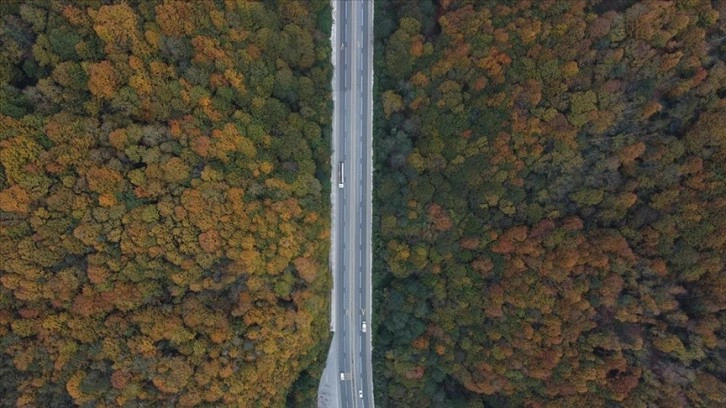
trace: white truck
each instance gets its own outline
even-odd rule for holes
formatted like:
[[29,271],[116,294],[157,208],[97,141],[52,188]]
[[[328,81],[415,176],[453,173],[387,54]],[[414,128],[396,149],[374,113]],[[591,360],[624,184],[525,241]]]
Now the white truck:
[[340,188],[344,188],[344,162],[339,162],[338,181],[338,187]]

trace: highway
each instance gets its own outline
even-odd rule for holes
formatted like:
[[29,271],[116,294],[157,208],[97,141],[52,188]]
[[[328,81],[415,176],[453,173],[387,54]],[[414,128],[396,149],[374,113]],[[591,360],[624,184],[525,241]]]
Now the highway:
[[335,31],[333,49],[337,54],[334,75],[333,163],[335,164],[333,192],[333,251],[332,268],[334,276],[333,304],[334,336],[331,351],[337,352],[337,380],[339,407],[364,408],[374,407],[371,356],[371,331],[372,289],[371,270],[372,255],[371,232],[372,206],[372,104],[373,40],[373,1],[339,1],[334,6]]

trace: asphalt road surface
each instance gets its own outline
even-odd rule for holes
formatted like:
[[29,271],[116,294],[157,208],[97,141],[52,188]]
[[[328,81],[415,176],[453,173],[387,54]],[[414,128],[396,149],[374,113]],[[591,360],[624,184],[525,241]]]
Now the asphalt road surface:
[[[337,221],[334,235],[336,250],[333,268],[336,281],[334,297],[335,306],[334,339],[338,353],[337,362],[339,373],[343,373],[344,379],[338,378],[340,407],[362,408],[374,407],[371,356],[371,327],[370,323],[372,296],[371,266],[372,256],[371,236],[372,190],[372,93],[373,49],[372,45],[373,1],[339,1],[336,8],[337,43],[334,52],[338,53],[336,66],[335,107],[336,117],[333,136],[337,147],[334,156],[338,164],[337,181],[334,185],[338,192],[335,209]],[[363,332],[364,321],[367,328]]]

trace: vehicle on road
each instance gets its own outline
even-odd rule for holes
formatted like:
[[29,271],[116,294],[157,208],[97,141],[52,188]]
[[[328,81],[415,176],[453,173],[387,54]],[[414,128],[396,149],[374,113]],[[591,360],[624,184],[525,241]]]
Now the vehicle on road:
[[339,162],[338,181],[338,187],[340,188],[344,188],[344,162]]
[[347,378],[344,377],[346,377],[344,372],[340,372],[340,380],[343,381]]
[[358,393],[359,398],[361,399],[363,398],[363,394],[362,390],[359,390]]
[[361,329],[363,333],[366,333],[367,331],[367,325],[365,321],[363,321],[362,324]]

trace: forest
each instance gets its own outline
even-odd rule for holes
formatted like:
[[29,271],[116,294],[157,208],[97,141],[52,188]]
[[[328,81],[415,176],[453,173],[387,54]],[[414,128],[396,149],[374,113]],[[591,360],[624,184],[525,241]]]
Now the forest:
[[248,407],[313,406],[329,342],[330,275],[329,271],[331,87],[330,42],[331,14],[329,1],[101,1],[40,0],[0,2],[0,300],[0,407]]
[[376,2],[374,232],[375,245],[374,376],[377,407],[530,407],[726,407],[726,17],[726,1],[572,0],[394,0]]

